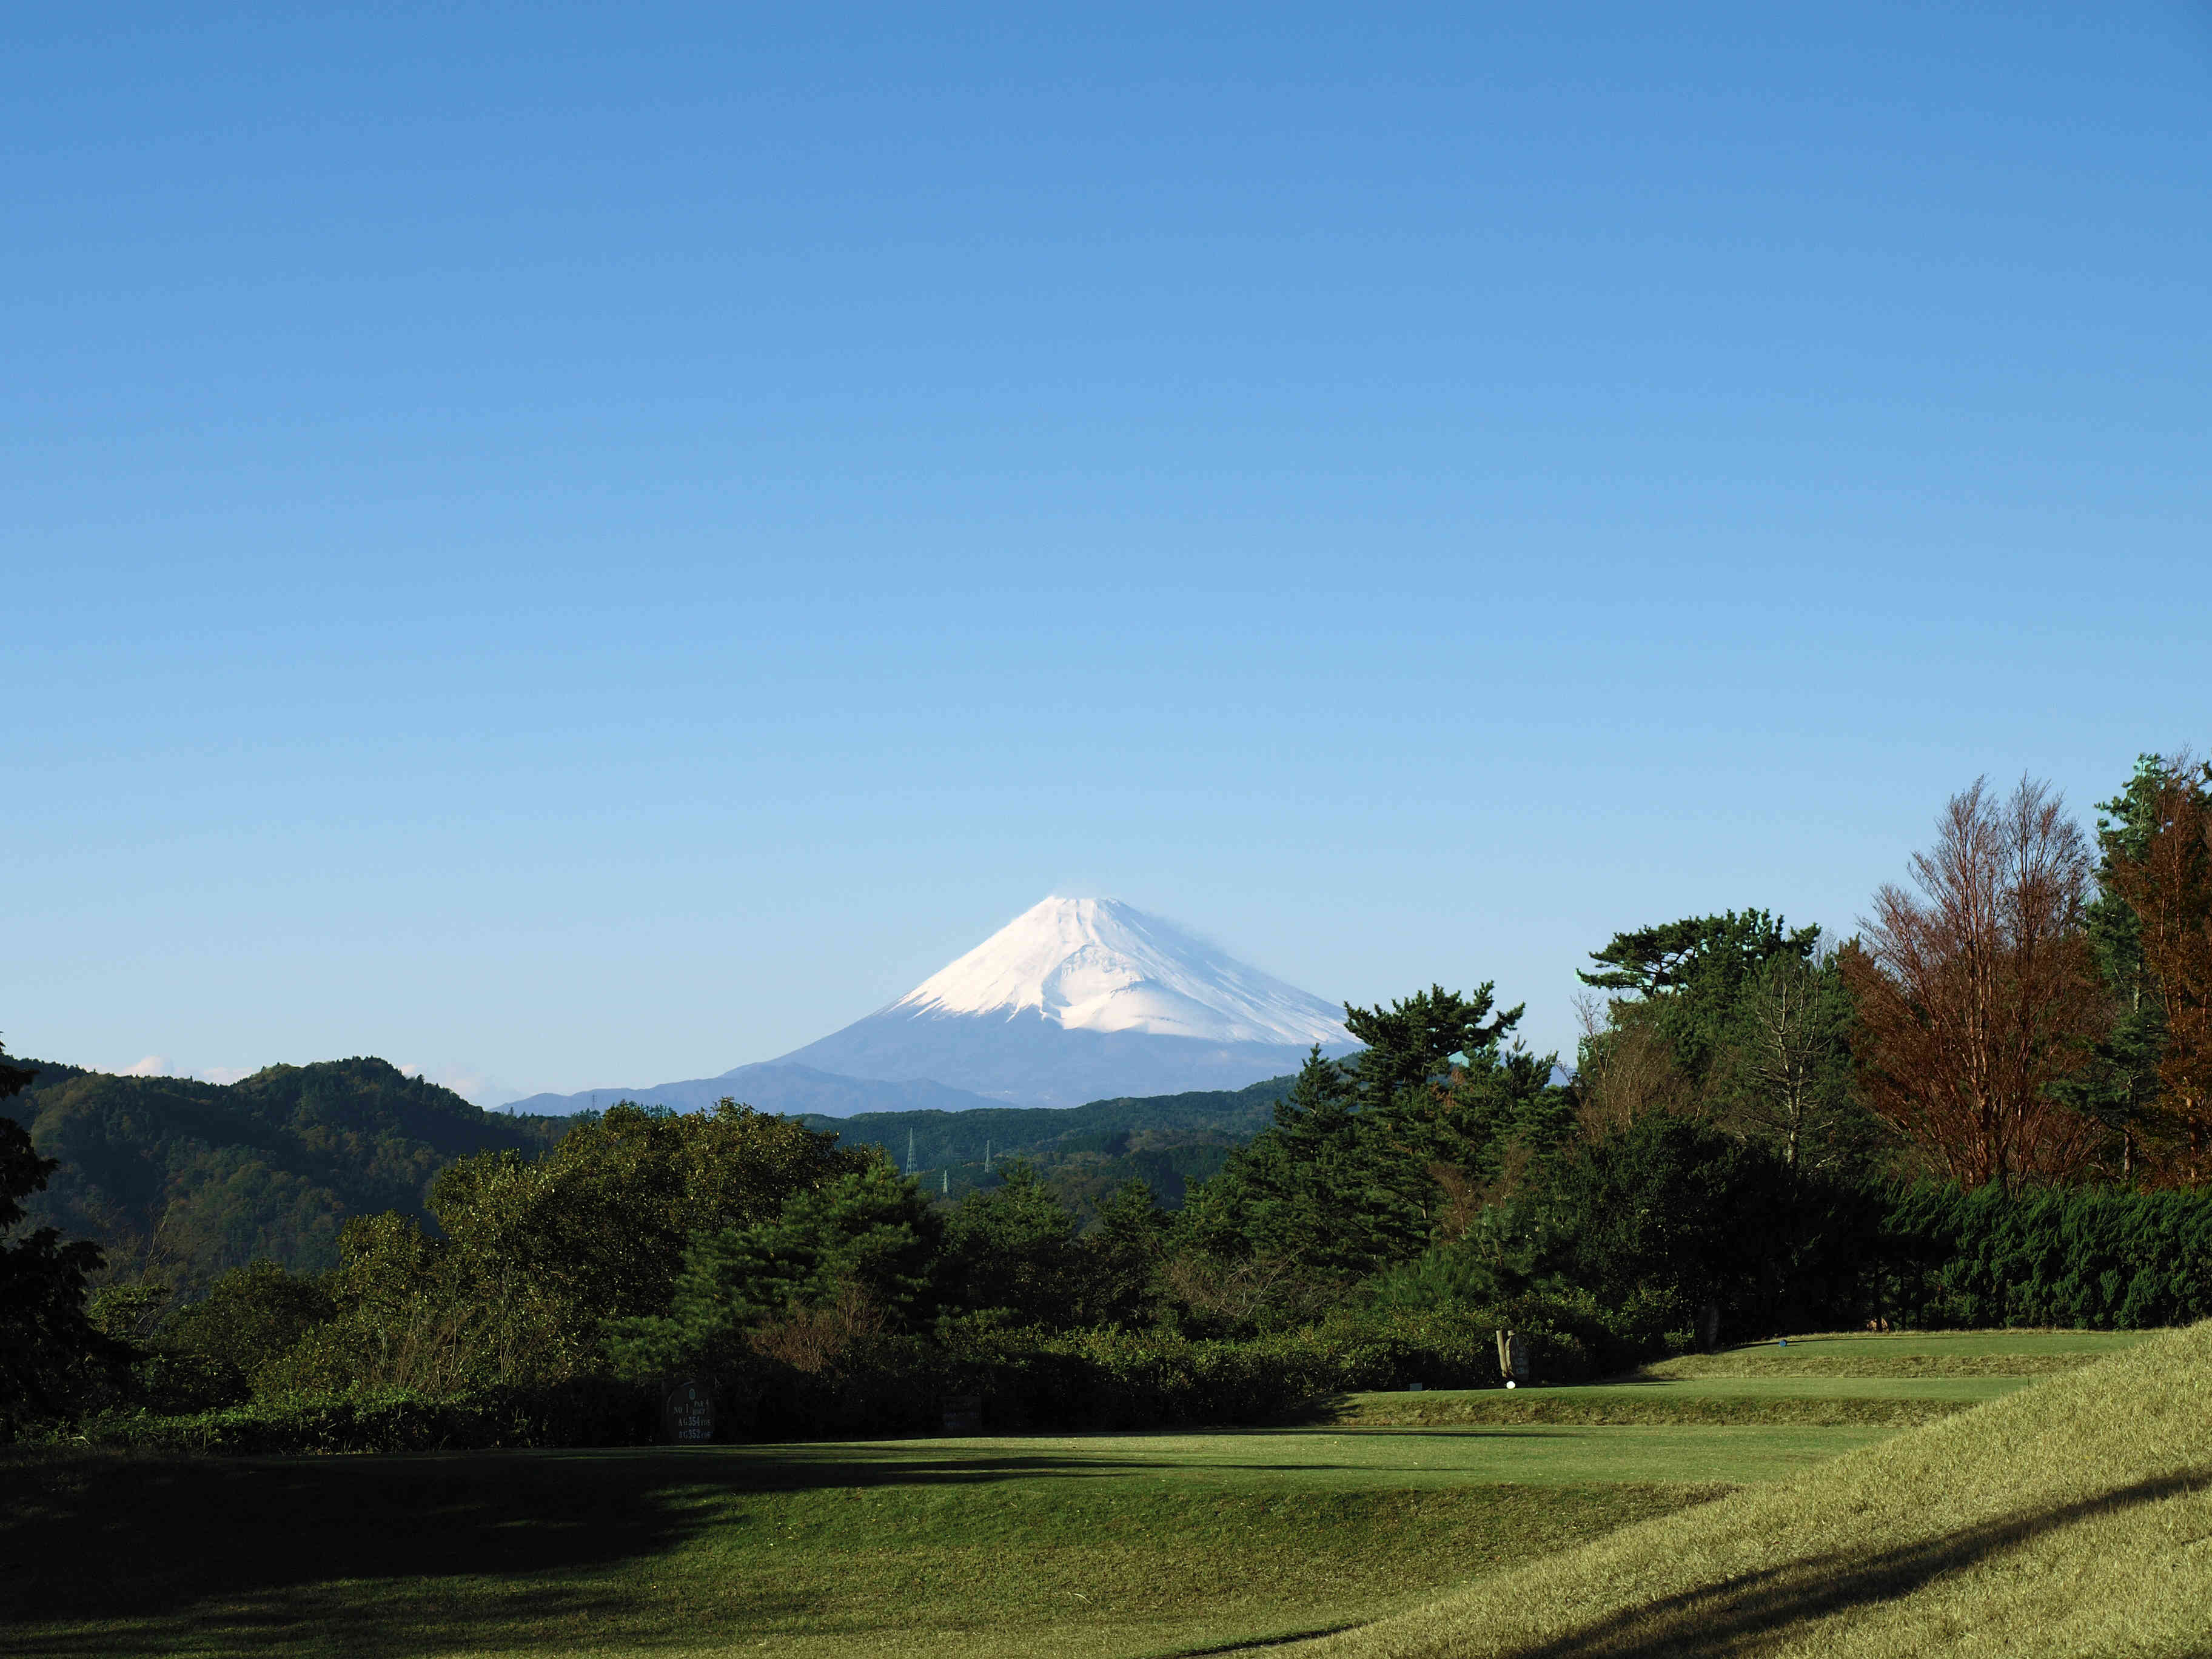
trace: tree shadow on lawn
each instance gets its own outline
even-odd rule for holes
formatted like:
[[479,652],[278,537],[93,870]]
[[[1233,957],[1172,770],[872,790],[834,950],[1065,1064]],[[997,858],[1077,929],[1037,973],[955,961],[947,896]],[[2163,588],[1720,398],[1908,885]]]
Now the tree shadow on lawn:
[[1899,1599],[1932,1580],[2093,1516],[2212,1488],[2212,1471],[2199,1470],[2130,1484],[2078,1502],[2037,1512],[2021,1512],[1943,1537],[1881,1552],[1830,1552],[1733,1578],[1613,1615],[1550,1643],[1522,1650],[1522,1659],[1745,1659],[1804,1638],[1801,1623],[1850,1607]]
[[[564,1647],[592,1620],[621,1623],[625,1642],[640,1639],[640,1565],[674,1551],[705,1530],[746,1525],[728,1498],[823,1488],[988,1483],[1046,1474],[1100,1474],[1129,1467],[1108,1459],[1006,1454],[875,1456],[704,1448],[541,1454],[502,1452],[290,1459],[219,1459],[88,1453],[22,1453],[0,1461],[0,1655],[121,1655],[178,1651],[204,1619],[198,1650],[246,1652],[297,1645],[310,1633],[315,1651],[369,1657],[517,1638],[516,1621],[568,1627]],[[746,1617],[805,1613],[804,1597],[769,1586],[746,1586]]]

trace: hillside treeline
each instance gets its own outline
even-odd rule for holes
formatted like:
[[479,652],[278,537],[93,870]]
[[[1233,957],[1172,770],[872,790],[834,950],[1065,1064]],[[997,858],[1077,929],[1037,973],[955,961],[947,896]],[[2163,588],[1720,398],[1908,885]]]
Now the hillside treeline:
[[1192,1188],[1219,1170],[1230,1152],[1265,1127],[1291,1079],[1269,1079],[1236,1091],[1200,1091],[1166,1096],[1103,1099],[1073,1108],[1003,1108],[862,1113],[843,1119],[808,1114],[800,1120],[811,1127],[837,1134],[843,1144],[878,1146],[900,1169],[920,1176],[941,1197],[958,1196],[990,1183],[999,1164],[1011,1156],[1028,1164],[1086,1224],[1116,1190],[1132,1179],[1143,1180],[1166,1208],[1180,1208]]
[[392,1210],[425,1221],[430,1179],[455,1158],[485,1149],[542,1152],[568,1131],[570,1121],[483,1111],[449,1091],[369,1057],[299,1066],[274,1066],[227,1086],[180,1078],[115,1076],[43,1060],[18,1064],[28,1077],[8,1109],[57,1168],[44,1189],[26,1200],[31,1223],[101,1243],[106,1277],[161,1281],[189,1300],[223,1272],[264,1260],[308,1273],[335,1267],[340,1232],[351,1218]]
[[[62,1420],[89,1437],[242,1447],[566,1443],[649,1437],[659,1390],[673,1378],[702,1379],[730,1435],[915,1431],[957,1401],[999,1426],[1255,1420],[1347,1388],[1498,1382],[1497,1328],[1520,1331],[1555,1380],[1734,1338],[1871,1323],[2151,1325],[2212,1314],[2212,1200],[2207,1200],[2206,1013],[2212,987],[2212,854],[2203,768],[2151,759],[2105,809],[2093,842],[2039,785],[1954,798],[1905,887],[1883,889],[1856,936],[1834,942],[1757,908],[1626,930],[1594,952],[1574,1080],[1516,1040],[1522,1009],[1498,1007],[1490,984],[1346,1010],[1359,1054],[1310,1059],[1259,1133],[1170,1212],[1137,1180],[1076,1211],[1028,1164],[1012,1159],[954,1202],[902,1174],[880,1150],[733,1103],[682,1116],[621,1105],[545,1147],[475,1150],[431,1177],[424,1206],[347,1221],[325,1272],[258,1263],[227,1273],[191,1301],[149,1271],[85,1293],[98,1251],[42,1229],[0,1255],[0,1407],[17,1433]],[[0,1228],[58,1168],[0,1122]]]
[[[99,1280],[155,1279],[191,1300],[224,1272],[262,1260],[307,1273],[337,1266],[338,1237],[349,1218],[392,1209],[434,1227],[428,1200],[431,1178],[458,1158],[482,1150],[545,1151],[581,1120],[491,1112],[376,1058],[272,1066],[228,1085],[170,1077],[117,1076],[40,1060],[19,1062],[32,1079],[8,1109],[58,1168],[45,1188],[26,1200],[29,1224],[100,1243],[105,1257]],[[1007,1155],[1025,1158],[1086,1224],[1119,1185],[1139,1177],[1171,1208],[1264,1125],[1289,1080],[1279,1078],[1238,1091],[1101,1101],[1071,1109],[1000,1108],[866,1114],[843,1120],[810,1115],[801,1120],[850,1144],[872,1144],[947,1198],[988,1183]]]

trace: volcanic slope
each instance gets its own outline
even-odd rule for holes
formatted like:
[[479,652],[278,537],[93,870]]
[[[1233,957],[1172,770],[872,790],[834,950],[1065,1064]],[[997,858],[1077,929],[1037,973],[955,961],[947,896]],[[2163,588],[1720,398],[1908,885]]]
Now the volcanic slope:
[[1235,959],[1173,924],[1114,899],[1048,897],[890,1006],[775,1061],[855,1078],[930,1081],[1017,1103],[1060,1106],[1109,1097],[1237,1088],[1294,1069],[1313,1044],[1336,1054],[1355,1047],[1338,1007]]

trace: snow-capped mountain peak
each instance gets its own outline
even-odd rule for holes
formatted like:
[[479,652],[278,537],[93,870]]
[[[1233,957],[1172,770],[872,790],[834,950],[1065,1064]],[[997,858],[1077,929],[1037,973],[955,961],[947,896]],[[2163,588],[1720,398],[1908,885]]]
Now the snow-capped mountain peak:
[[1340,1046],[1350,1042],[1339,1008],[1228,956],[1171,924],[1116,900],[1054,896],[1042,901],[883,1011],[884,1014],[1016,1017],[1030,1011],[1065,1030],[1193,1038],[1212,1042]]

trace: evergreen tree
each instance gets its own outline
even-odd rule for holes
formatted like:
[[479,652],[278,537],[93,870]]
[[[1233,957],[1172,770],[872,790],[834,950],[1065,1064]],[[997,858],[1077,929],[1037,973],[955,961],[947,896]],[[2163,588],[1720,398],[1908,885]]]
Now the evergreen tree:
[[1439,985],[1382,1007],[1346,1006],[1346,1026],[1365,1047],[1354,1061],[1362,1105],[1370,1108],[1385,1105],[1411,1091],[1447,1078],[1456,1056],[1470,1066],[1496,1052],[1520,1020],[1526,1005],[1493,1014],[1494,982],[1485,982],[1470,994],[1446,991]]
[[2212,1176],[2212,766],[2181,755],[2140,765],[2132,791],[2131,834],[2101,836],[2100,885],[2125,902],[2134,916],[2131,967],[2140,1004],[2156,1012],[2155,1070],[2159,1092],[2155,1115],[2161,1146],[2160,1176],[2197,1184]]
[[1352,1279],[1419,1254],[1440,1231],[1463,1222],[1466,1207],[1498,1179],[1515,1148],[1540,1155],[1558,1146],[1571,1128],[1571,1100],[1549,1082],[1557,1060],[1506,1047],[1523,1010],[1496,1011],[1490,983],[1468,995],[1436,987],[1386,1006],[1347,1009],[1346,1026],[1370,1046],[1352,1061],[1332,1061],[1314,1048],[1267,1129],[1198,1190],[1188,1207],[1190,1237],[1213,1255],[1274,1257],[1323,1274]]
[[1188,1206],[1189,1229],[1200,1247],[1219,1255],[1256,1255],[1280,1257],[1320,1271],[1356,1275],[1418,1248],[1422,1220],[1398,1198],[1384,1127],[1362,1117],[1360,1089],[1341,1063],[1322,1056],[1317,1045],[1310,1053],[1288,1094],[1276,1107],[1273,1122],[1248,1146],[1231,1154],[1221,1172],[1200,1188]]
[[[100,1267],[103,1258],[98,1245],[82,1241],[64,1243],[55,1228],[40,1228],[11,1243],[8,1237],[26,1218],[23,1200],[43,1189],[60,1164],[38,1154],[27,1131],[12,1118],[0,1117],[0,1434],[27,1420],[67,1415],[97,1372],[125,1358],[128,1351],[96,1331],[86,1315],[86,1275]],[[0,1099],[10,1097],[27,1085],[35,1073],[7,1065],[4,1049],[0,1049]]]
[[639,1378],[663,1377],[700,1364],[725,1364],[740,1354],[747,1334],[773,1319],[826,1306],[855,1292],[872,1313],[894,1327],[911,1326],[931,1305],[930,1263],[939,1242],[941,1224],[914,1179],[897,1173],[880,1158],[822,1188],[793,1194],[773,1219],[696,1237],[688,1249],[665,1311],[608,1321],[608,1349],[619,1372]]
[[1094,1322],[1124,1326],[1152,1323],[1158,1314],[1158,1277],[1173,1233],[1173,1218],[1161,1208],[1150,1184],[1134,1177],[1115,1190],[1099,1206],[1095,1224],[1082,1242],[1091,1259],[1091,1312]]
[[2158,798],[2172,780],[2165,762],[2157,756],[2142,755],[2127,785],[2111,799],[2098,803],[2096,894],[2086,908],[2086,927],[2109,1003],[2109,1027],[2085,1068],[2057,1086],[2069,1104],[2106,1126],[2113,1141],[2111,1171],[2123,1180],[2134,1180],[2141,1171],[2147,1144],[2159,1136],[2160,1065],[2165,1045],[2166,1016],[2146,969],[2141,920],[2114,880],[2116,862],[2140,863],[2145,858],[2154,828]]
[[[1605,947],[1589,955],[1599,970],[1577,972],[1583,983],[1616,994],[1608,1006],[1613,1029],[1592,1039],[1601,1045],[1627,1025],[1642,1024],[1662,1042],[1696,1097],[1702,1097],[1715,1066],[1735,1043],[1745,997],[1771,963],[1778,958],[1812,959],[1820,934],[1818,927],[1791,929],[1784,919],[1760,908],[1687,918],[1616,934]],[[1582,1070],[1601,1069],[1602,1057],[1585,1055]]]
[[1696,1334],[1709,1346],[1724,1304],[1768,1300],[1780,1282],[1788,1234],[1784,1174],[1772,1157],[1705,1124],[1654,1115],[1580,1147],[1557,1168],[1547,1198],[1553,1267],[1569,1283],[1591,1292],[1622,1328]]
[[939,1267],[940,1293],[947,1304],[971,1311],[999,1313],[1019,1323],[1066,1329],[1089,1323],[1092,1319],[1091,1260],[1079,1240],[1075,1219],[1025,1161],[1012,1158],[1000,1164],[999,1184],[969,1193],[945,1212],[944,1256]]

